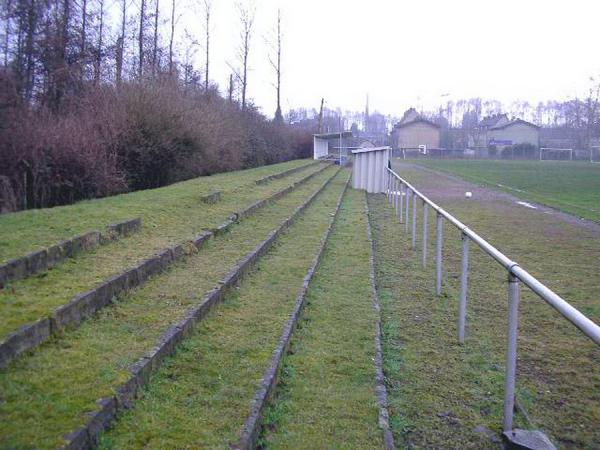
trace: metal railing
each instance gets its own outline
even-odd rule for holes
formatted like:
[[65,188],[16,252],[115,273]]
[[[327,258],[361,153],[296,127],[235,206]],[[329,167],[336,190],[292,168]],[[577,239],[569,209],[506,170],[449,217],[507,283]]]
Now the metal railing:
[[468,227],[428,198],[390,168],[386,168],[388,201],[394,206],[400,222],[405,224],[405,231],[409,232],[409,221],[410,203],[412,202],[411,246],[416,250],[416,231],[417,199],[422,200],[423,212],[422,264],[425,269],[427,262],[428,208],[436,212],[436,250],[435,254],[436,270],[435,294],[439,296],[442,290],[442,275],[443,227],[445,219],[462,233],[462,249],[458,327],[458,342],[464,344],[467,306],[469,259],[469,243],[473,242],[508,271],[508,337],[506,361],[503,426],[504,431],[512,430],[515,401],[515,392],[518,330],[518,313],[520,298],[520,281],[578,328],[596,344],[600,345],[600,327],[546,286]]

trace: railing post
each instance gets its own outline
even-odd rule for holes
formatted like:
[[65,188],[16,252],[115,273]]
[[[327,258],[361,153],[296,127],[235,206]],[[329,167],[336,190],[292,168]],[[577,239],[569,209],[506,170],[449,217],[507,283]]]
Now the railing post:
[[[403,213],[404,197],[404,193],[405,189],[404,185],[401,180],[400,183],[400,187],[398,195],[399,195],[400,208],[399,209],[399,222],[403,224]],[[401,226],[400,229],[402,228]]]
[[518,313],[520,298],[520,291],[519,280],[509,272],[508,277],[508,338],[506,362],[504,410],[503,431],[509,431],[513,429],[513,419],[515,399],[516,370],[517,358],[518,320]]
[[436,255],[436,295],[441,295],[442,277],[442,258],[443,236],[443,216],[438,213],[437,216],[437,224]]
[[395,179],[394,197],[395,205],[396,215],[398,215],[399,209],[399,194],[398,196],[399,184],[400,184],[399,180]]
[[459,309],[458,332],[458,339],[460,344],[464,344],[465,334],[465,329],[467,309],[467,298],[469,255],[469,239],[467,235],[463,233],[462,236],[462,266],[461,277],[460,298]]
[[417,194],[413,191],[412,198],[412,231],[412,249],[416,251],[416,241],[417,237],[416,232],[416,224],[417,202]]
[[411,196],[410,191],[412,190],[410,190],[407,185],[406,189],[404,197],[405,197],[405,210],[406,208],[405,215],[405,232],[408,233],[409,231],[409,213],[410,207],[409,209],[410,203],[410,198]]
[[423,201],[423,240],[422,238],[423,243],[422,248],[423,246],[422,255],[422,264],[424,269],[426,268],[427,258],[427,249],[428,227],[427,223],[428,219],[428,206],[424,199]]
[[391,195],[392,177],[390,173],[386,169],[387,179],[387,197],[388,203],[392,204],[391,203],[391,199],[392,199]]

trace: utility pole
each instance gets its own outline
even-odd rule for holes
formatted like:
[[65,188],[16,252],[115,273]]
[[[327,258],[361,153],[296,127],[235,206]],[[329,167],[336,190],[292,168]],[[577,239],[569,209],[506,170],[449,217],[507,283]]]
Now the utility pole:
[[323,118],[323,114],[324,98],[321,99],[320,110],[318,120],[318,132],[319,134],[322,133]]

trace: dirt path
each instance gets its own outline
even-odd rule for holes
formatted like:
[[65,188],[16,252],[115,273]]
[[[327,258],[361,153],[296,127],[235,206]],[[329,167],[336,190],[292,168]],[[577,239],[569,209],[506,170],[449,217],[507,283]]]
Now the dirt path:
[[522,199],[507,193],[480,185],[463,179],[458,176],[449,174],[415,164],[405,163],[395,163],[394,168],[398,170],[408,169],[421,171],[430,173],[447,179],[449,183],[444,183],[444,189],[429,188],[432,195],[441,198],[460,199],[464,198],[465,191],[477,192],[477,196],[483,200],[488,201],[497,201],[510,203],[517,208],[527,209],[552,216],[559,220],[596,233],[600,238],[600,224],[592,221],[575,216],[571,214],[549,206],[535,202]]

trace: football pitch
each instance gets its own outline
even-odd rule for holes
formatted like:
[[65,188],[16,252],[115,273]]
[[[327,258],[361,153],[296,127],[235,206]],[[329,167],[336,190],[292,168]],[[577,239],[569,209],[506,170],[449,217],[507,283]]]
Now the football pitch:
[[521,199],[531,201],[550,206],[583,218],[600,222],[600,165],[586,162],[530,161],[507,161],[485,160],[470,161],[466,160],[414,160],[418,164],[436,170],[456,175],[466,180],[505,191]]

